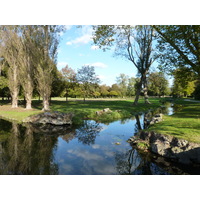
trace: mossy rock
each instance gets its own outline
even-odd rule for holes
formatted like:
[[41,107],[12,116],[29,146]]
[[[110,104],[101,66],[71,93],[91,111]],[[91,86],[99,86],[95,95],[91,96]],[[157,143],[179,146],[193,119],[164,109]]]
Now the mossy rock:
[[145,142],[138,142],[136,145],[137,148],[141,150],[148,150],[149,148],[149,144],[148,144]]

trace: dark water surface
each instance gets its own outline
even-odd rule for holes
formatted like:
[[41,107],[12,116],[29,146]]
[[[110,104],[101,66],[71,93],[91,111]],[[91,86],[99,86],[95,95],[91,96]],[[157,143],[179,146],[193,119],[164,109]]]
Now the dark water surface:
[[[53,126],[43,127],[28,125],[24,126],[9,122],[4,120],[0,120],[0,174],[50,174],[55,175],[59,174],[78,175],[95,175],[138,174],[200,174],[200,168],[193,166],[184,166],[173,163],[163,158],[150,153],[142,153],[131,147],[127,140],[136,133],[139,129],[143,129],[146,125],[146,120],[155,113],[150,113],[147,115],[143,114],[125,120],[121,120],[108,124],[99,123],[89,120],[84,121],[84,125],[77,127],[71,127]],[[169,114],[173,114],[173,108],[163,108],[162,112]]]

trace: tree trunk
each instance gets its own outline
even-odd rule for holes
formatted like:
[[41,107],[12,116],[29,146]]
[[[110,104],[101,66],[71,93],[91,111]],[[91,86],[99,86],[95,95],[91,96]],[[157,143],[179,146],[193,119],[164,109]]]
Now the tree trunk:
[[149,98],[147,92],[148,92],[147,85],[146,75],[143,80],[144,90],[143,88],[144,94],[144,99],[146,104],[151,104],[148,99]]
[[138,103],[139,97],[142,89],[142,85],[143,79],[142,76],[138,85],[138,88],[137,88],[135,100],[134,99],[133,105],[137,105]]
[[27,109],[32,109],[32,94],[30,93],[26,93],[25,97],[26,99],[26,109],[29,110]]
[[12,104],[11,108],[18,108],[18,91],[16,90],[14,90],[11,95],[12,95]]
[[41,110],[45,111],[49,111],[50,110],[49,103],[49,99],[47,97],[43,97],[43,109]]
[[12,100],[11,105],[12,103],[11,108],[17,108],[18,106],[18,102],[19,86],[19,81],[18,72],[18,68],[15,64],[13,68],[9,68],[8,73],[9,83],[8,81],[9,89],[11,94]]

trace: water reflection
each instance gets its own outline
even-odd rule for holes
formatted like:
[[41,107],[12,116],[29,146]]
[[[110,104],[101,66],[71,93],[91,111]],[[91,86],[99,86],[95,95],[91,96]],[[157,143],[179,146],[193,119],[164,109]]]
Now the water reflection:
[[[59,167],[55,160],[55,152],[57,151],[58,139],[59,137],[68,143],[72,140],[76,138],[81,143],[85,145],[91,145],[95,143],[95,139],[98,134],[102,129],[102,128],[99,124],[93,123],[90,121],[85,121],[83,126],[78,128],[57,126],[57,127],[48,125],[46,126],[42,125],[38,126],[31,124],[26,124],[26,128],[14,122],[8,122],[4,120],[0,120],[0,128],[1,126],[0,135],[0,174],[59,174]],[[79,153],[79,155],[84,155],[83,151]],[[77,156],[78,156],[77,152],[73,151]]]
[[[170,162],[161,157],[146,153],[139,152],[131,147],[126,141],[139,130],[146,128],[151,117],[160,112],[169,112],[168,107],[163,108],[140,115],[137,115],[129,119],[124,119],[108,124],[103,124],[92,121],[86,120],[83,125],[78,127],[68,126],[55,126],[45,125],[37,126],[26,123],[26,127],[18,124],[0,120],[0,174],[122,174],[120,175],[130,174],[200,174],[200,171],[198,167],[178,165]],[[117,141],[121,145],[116,145]]]
[[102,129],[102,128],[99,123],[95,123],[92,121],[86,120],[88,121],[84,121],[84,125],[77,129],[76,132],[76,136],[81,143],[88,145],[94,144],[95,142],[95,140],[97,136],[100,132]]
[[[12,133],[4,140],[0,142],[1,148],[0,161],[0,174],[58,174],[58,168],[57,164],[53,162],[53,154],[52,150],[55,148],[57,141],[57,137],[50,137],[43,135],[43,136],[33,133],[32,129],[28,126],[25,128],[13,122],[12,124],[7,122],[6,123],[8,126],[12,126],[10,130],[7,130]],[[1,128],[5,123],[1,119],[0,121]],[[2,134],[2,128],[1,131]]]

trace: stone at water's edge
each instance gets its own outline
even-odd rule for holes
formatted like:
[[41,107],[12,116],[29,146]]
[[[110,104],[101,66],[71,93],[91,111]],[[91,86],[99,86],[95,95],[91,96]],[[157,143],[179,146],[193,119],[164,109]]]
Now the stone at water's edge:
[[109,108],[105,108],[105,109],[98,111],[96,111],[96,115],[100,115],[104,113],[111,113],[112,112]]
[[56,111],[52,112],[46,112],[36,115],[31,116],[22,121],[25,122],[27,122],[35,124],[44,124],[61,125],[72,124],[72,120],[73,114],[71,113],[63,113],[61,112]]
[[200,164],[200,144],[189,142],[186,140],[177,138],[169,135],[164,135],[153,132],[146,132],[142,131],[134,138],[130,138],[129,141],[131,144],[135,145],[139,142],[143,142],[147,143],[151,152],[155,153],[164,157],[172,159],[180,163],[187,164],[192,164],[197,163],[195,164]]

